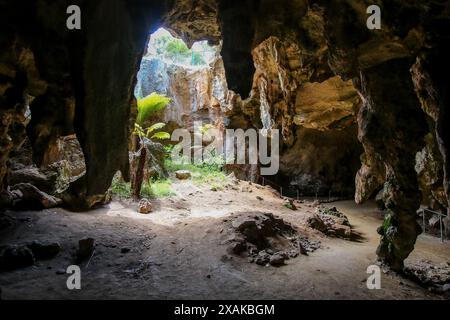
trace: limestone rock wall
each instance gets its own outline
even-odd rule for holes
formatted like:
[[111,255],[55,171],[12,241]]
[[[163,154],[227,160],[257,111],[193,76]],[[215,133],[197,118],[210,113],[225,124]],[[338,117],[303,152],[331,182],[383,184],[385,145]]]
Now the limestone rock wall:
[[144,97],[154,92],[170,97],[172,101],[164,111],[161,120],[169,124],[169,128],[186,128],[193,131],[194,121],[202,121],[203,125],[210,124],[222,129],[228,121],[226,114],[232,107],[229,101],[230,94],[227,86],[222,59],[219,58],[210,65],[202,67],[188,67],[167,62],[157,58],[144,58],[138,76],[138,80],[136,88],[136,95]]

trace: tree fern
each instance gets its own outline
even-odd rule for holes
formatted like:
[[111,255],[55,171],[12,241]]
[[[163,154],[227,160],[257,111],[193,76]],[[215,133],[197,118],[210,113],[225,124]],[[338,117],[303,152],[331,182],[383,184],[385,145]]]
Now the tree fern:
[[148,96],[137,101],[138,109],[138,114],[137,118],[136,123],[142,127],[147,120],[153,115],[157,112],[162,110],[167,107],[167,106],[171,101],[171,99],[162,95],[156,93],[152,93],[152,94]]
[[152,94],[142,99],[138,99],[138,114],[134,129],[134,133],[139,139],[141,148],[137,154],[138,159],[138,163],[135,171],[133,187],[133,197],[137,200],[140,198],[141,190],[144,177],[145,161],[148,153],[146,144],[153,139],[163,140],[170,139],[170,134],[166,132],[158,132],[152,135],[156,131],[163,129],[166,125],[163,123],[156,123],[145,129],[145,122],[149,120],[151,116],[167,107],[167,106],[171,101],[171,99],[153,92]]

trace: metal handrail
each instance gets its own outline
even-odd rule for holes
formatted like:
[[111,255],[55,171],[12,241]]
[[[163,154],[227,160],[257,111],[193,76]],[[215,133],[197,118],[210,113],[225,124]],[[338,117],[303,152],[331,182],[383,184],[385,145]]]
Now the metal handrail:
[[258,177],[262,179],[262,185],[265,186],[267,181],[268,183],[268,184],[276,187],[280,189],[280,194],[282,199],[283,197],[283,187],[272,181],[268,179],[263,176],[260,176]]
[[443,228],[443,220],[442,222],[443,217],[447,217],[447,215],[439,212],[424,208],[424,209],[420,210],[422,211],[423,228],[424,234],[426,231],[425,216],[425,212],[429,212],[439,216],[440,224],[440,231],[441,243],[444,243]]

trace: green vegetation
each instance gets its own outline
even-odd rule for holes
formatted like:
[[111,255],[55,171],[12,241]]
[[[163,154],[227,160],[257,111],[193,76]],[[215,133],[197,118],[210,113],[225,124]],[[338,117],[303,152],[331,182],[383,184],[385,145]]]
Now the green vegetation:
[[385,218],[383,222],[383,224],[382,228],[384,235],[386,235],[388,230],[392,225],[392,218],[391,214],[388,214]]
[[[174,163],[168,158],[165,163],[166,168],[173,179],[156,179],[149,182],[142,182],[141,196],[152,199],[164,198],[176,195],[172,188],[173,181],[175,172],[179,170],[187,170],[191,172],[192,176],[192,182],[196,185],[202,185],[207,184],[211,186],[211,190],[218,191],[223,190],[223,186],[227,181],[227,176],[223,170],[223,159],[220,157],[210,157],[204,164],[200,165],[191,164],[186,161],[182,163]],[[133,195],[133,191],[130,183],[125,182],[119,178],[115,178],[112,185],[111,190],[114,195],[121,199],[130,199]],[[170,153],[170,147],[167,148],[168,156]]]
[[111,189],[112,194],[116,196],[121,199],[128,199],[132,197],[132,191],[131,184],[125,182],[120,178],[115,177],[112,182]]
[[[175,193],[172,189],[172,180],[156,180],[149,182],[144,182],[141,191],[141,195],[146,198],[152,199],[156,199],[169,197],[175,195]],[[114,179],[111,188],[112,194],[116,196],[121,199],[131,199],[133,191],[131,187],[131,183],[124,182],[120,179]]]
[[172,61],[174,63],[186,65],[197,66],[207,65],[209,63],[206,61],[215,55],[215,48],[208,45],[208,41],[199,42],[194,45],[192,49],[189,49],[187,45],[180,39],[175,38],[165,30],[161,29],[153,35],[150,42],[149,53],[150,54],[166,60]]
[[158,112],[164,110],[171,101],[171,99],[162,95],[160,95],[154,92],[148,96],[137,101],[138,111],[138,115],[135,123],[142,127],[147,120],[152,116]]
[[145,196],[145,194],[151,198],[163,198],[172,196],[176,195],[172,188],[172,182],[169,178],[164,180],[155,180],[150,183],[144,183],[142,190],[142,192]]
[[155,139],[161,140],[170,139],[170,134],[166,132],[155,132],[165,127],[165,123],[157,123],[147,127],[146,122],[157,112],[165,109],[170,102],[172,100],[156,93],[153,93],[147,97],[138,100],[138,115],[136,120],[134,133],[139,139],[139,149],[135,156],[137,159],[137,163],[134,174],[133,189],[133,196],[135,200],[138,200],[141,196],[142,187],[144,179],[144,174],[148,150],[147,149],[147,144]]
[[186,170],[190,171],[192,175],[192,179],[193,183],[198,185],[205,184],[209,184],[218,188],[226,182],[227,178],[226,174],[223,170],[224,161],[222,157],[214,156],[209,156],[202,165],[193,164],[186,160],[179,163],[175,163],[168,159],[167,159],[165,164],[166,168],[169,172],[173,173],[179,170]]
[[[154,93],[149,96],[138,101],[138,116],[135,125],[134,135],[139,139],[136,149],[140,149],[134,155],[134,173],[132,183],[127,183],[119,178],[115,178],[112,184],[111,190],[113,195],[123,199],[133,198],[138,201],[141,196],[149,198],[161,198],[173,196],[175,193],[172,188],[173,180],[170,179],[154,179],[150,181],[144,181],[144,176],[148,150],[146,145],[154,139],[171,139],[168,132],[159,131],[165,127],[165,123],[148,124],[150,118],[154,113],[164,109],[171,100],[166,97]],[[192,178],[192,182],[197,185],[207,184],[211,186],[211,190],[220,191],[227,180],[227,177],[223,170],[225,163],[225,159],[221,156],[216,155],[215,150],[206,156],[202,164],[193,164],[186,159],[180,163],[173,163],[170,156],[174,146],[165,146],[166,156],[165,166],[172,179],[175,179],[175,172],[181,170],[187,170],[191,172]],[[200,129],[204,135],[214,127],[211,125],[206,125]]]

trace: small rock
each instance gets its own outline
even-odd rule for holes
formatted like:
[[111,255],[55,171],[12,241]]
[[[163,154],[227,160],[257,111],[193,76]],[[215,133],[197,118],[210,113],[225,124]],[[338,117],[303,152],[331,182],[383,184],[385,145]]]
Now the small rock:
[[121,251],[122,254],[126,254],[130,252],[132,250],[128,248],[122,248]]
[[186,170],[180,170],[175,172],[176,178],[180,180],[186,180],[190,179],[192,175],[190,171]]
[[314,215],[314,216],[308,218],[307,221],[307,222],[310,227],[323,233],[326,233],[327,229],[327,227],[323,221],[318,215]]
[[262,197],[258,196],[257,197],[256,196],[257,200],[262,201],[264,200]]
[[57,275],[62,275],[66,274],[66,270],[62,269],[58,269],[56,272]]
[[285,260],[286,262],[287,258],[286,254],[280,253],[276,253],[270,257],[270,265],[277,267],[285,265]]
[[11,193],[4,191],[5,192],[0,192],[0,208],[9,208],[12,206],[13,202],[13,197]]
[[315,200],[315,201],[311,203],[311,207],[316,207],[320,206],[320,201],[319,200]]
[[242,254],[243,252],[247,250],[247,247],[245,241],[236,241],[238,242],[233,242],[229,249],[231,253],[238,255]]
[[350,227],[336,224],[332,226],[332,228],[337,236],[339,237],[350,238],[352,235],[352,231]]
[[61,247],[59,243],[44,243],[37,241],[33,241],[32,243],[28,244],[27,245],[27,246],[32,252],[35,258],[45,260],[50,259],[54,257],[61,251]]
[[297,207],[295,205],[293,200],[291,199],[285,199],[283,203],[283,206],[294,211],[298,210],[297,209]]
[[263,266],[267,265],[270,261],[270,255],[268,254],[263,250],[258,253],[258,255],[255,260],[255,263],[259,265]]
[[153,212],[153,207],[151,203],[148,199],[141,199],[138,206],[138,212],[142,214],[148,214],[152,212]]
[[[3,215],[0,211],[0,230],[3,230],[11,227],[14,226],[15,222],[15,219],[7,215]],[[0,204],[0,209],[1,207],[1,202]]]
[[80,240],[79,241],[79,247],[77,253],[77,262],[81,262],[91,257],[95,249],[95,240],[92,238],[84,238]]
[[5,246],[0,248],[0,270],[6,271],[10,271],[31,266],[35,264],[35,259],[31,250],[26,246],[22,246],[13,245],[9,246]]

